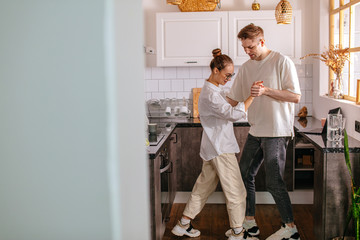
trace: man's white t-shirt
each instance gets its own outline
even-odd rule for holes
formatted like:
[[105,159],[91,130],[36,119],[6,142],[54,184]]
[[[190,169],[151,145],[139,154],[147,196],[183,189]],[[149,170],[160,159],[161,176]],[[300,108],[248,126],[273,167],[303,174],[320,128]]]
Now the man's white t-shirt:
[[[295,66],[293,62],[287,57],[277,52],[271,51],[267,57],[259,61],[253,60],[249,60],[243,64],[240,68],[230,92],[228,96],[232,99],[239,102],[244,102],[250,95],[253,82],[258,81],[263,81],[263,85],[272,89],[285,90],[301,95],[299,83]],[[293,136],[293,129],[295,110],[294,103],[281,101],[275,99],[264,95],[256,97],[248,110],[248,121],[251,126],[249,133],[254,136],[259,137],[274,137]]]

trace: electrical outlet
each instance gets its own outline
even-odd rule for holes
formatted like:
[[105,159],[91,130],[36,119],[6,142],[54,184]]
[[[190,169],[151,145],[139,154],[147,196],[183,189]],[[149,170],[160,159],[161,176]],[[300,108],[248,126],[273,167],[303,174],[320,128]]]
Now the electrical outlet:
[[355,131],[360,133],[360,122],[359,121],[355,121]]

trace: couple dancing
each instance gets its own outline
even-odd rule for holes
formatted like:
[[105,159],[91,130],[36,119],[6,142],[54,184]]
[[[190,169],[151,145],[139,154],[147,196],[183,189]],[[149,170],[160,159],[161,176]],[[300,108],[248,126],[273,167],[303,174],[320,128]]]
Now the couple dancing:
[[[294,223],[291,202],[283,179],[286,157],[286,150],[289,139],[293,135],[294,109],[294,104],[300,101],[301,93],[294,63],[288,58],[277,52],[272,51],[266,47],[262,28],[251,23],[239,31],[238,37],[241,41],[245,52],[251,58],[241,66],[229,94],[224,96],[219,85],[225,85],[234,75],[234,64],[230,57],[221,53],[220,49],[213,50],[213,59],[210,64],[211,74],[204,84],[199,99],[199,111],[203,132],[201,144],[200,155],[203,160],[202,171],[195,184],[182,216],[176,226],[172,229],[172,233],[178,236],[196,237],[200,235],[200,231],[192,227],[191,221],[200,212],[220,181],[226,200],[227,211],[229,216],[230,228],[225,234],[229,240],[258,239],[260,232],[255,220],[255,177],[260,166],[264,163],[266,174],[266,187],[273,197],[281,216],[283,224],[279,230],[266,239],[271,240],[301,240]],[[251,127],[245,144],[239,166],[235,154],[240,151],[233,131],[233,122],[247,117]]]

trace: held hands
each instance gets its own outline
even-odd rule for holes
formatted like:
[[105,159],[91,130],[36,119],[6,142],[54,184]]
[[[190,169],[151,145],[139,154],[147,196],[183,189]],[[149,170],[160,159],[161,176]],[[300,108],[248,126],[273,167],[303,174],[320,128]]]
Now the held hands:
[[263,95],[265,91],[265,88],[263,84],[263,81],[255,81],[251,87],[251,96],[253,97],[257,97]]

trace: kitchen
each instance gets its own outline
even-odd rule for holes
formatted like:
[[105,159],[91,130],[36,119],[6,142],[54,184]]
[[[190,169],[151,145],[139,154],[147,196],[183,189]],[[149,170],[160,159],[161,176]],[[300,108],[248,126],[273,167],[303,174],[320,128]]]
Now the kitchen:
[[[0,239],[46,240],[51,239],[85,240],[114,239],[150,239],[150,213],[148,161],[144,147],[144,99],[149,99],[143,88],[148,80],[158,71],[155,66],[144,68],[145,58],[156,58],[144,54],[143,46],[155,47],[154,23],[156,12],[178,12],[175,6],[168,6],[165,1],[115,1],[111,0],[75,1],[17,1],[1,1],[0,11],[2,39],[0,44],[2,68],[0,72],[1,94],[0,108],[2,112],[0,161],[1,195]],[[290,1],[294,9],[302,11],[302,55],[321,52],[328,43],[328,17],[329,1],[301,1]],[[351,137],[360,140],[360,135],[352,127],[360,114],[359,107],[342,100],[334,100],[323,96],[327,91],[328,68],[319,61],[307,59],[305,64],[312,64],[312,115],[317,119],[324,117],[328,110],[340,106],[347,118],[347,131]],[[240,11],[248,9],[253,1],[223,0],[221,11]],[[263,10],[271,10],[276,3],[260,2]],[[144,43],[145,34],[153,40]],[[202,76],[206,77],[206,70],[201,68]]]
[[[158,39],[161,38],[164,42],[169,41],[166,32],[159,33],[159,28],[163,31],[162,26],[159,26],[159,22],[163,24],[167,27],[166,31],[170,31],[171,21],[175,21],[176,18],[181,18],[181,14],[171,19],[171,13],[179,11],[176,6],[164,4],[155,8],[149,7],[154,5],[149,1],[144,2],[146,19],[154,19],[146,22],[145,39],[145,51],[151,49],[146,54],[145,82],[146,100],[151,103],[155,99],[169,99],[166,101],[173,101],[184,98],[188,99],[190,105],[192,105],[193,97],[192,91],[203,86],[204,81],[210,74],[210,70],[206,63],[188,67],[180,62],[175,64],[173,59],[166,59],[165,52],[176,53],[170,49],[158,49],[164,45],[159,44]],[[295,36],[297,32],[297,37],[293,37],[295,46],[301,45],[298,56],[292,58],[296,66],[300,83],[302,95],[301,102],[296,105],[296,114],[304,107],[306,107],[309,115],[314,117],[322,115],[319,119],[327,115],[327,112],[332,106],[337,107],[339,103],[332,105],[326,104],[330,107],[325,109],[317,103],[325,99],[316,93],[315,89],[321,89],[322,92],[328,90],[322,86],[317,86],[316,78],[317,70],[312,68],[321,61],[301,60],[299,55],[303,56],[310,52],[314,52],[314,42],[307,39],[313,39],[314,29],[307,26],[313,22],[313,14],[312,9],[305,7],[309,4],[305,2],[292,2],[294,17],[295,21],[291,24],[299,24],[299,20],[303,26],[295,28]],[[180,149],[180,156],[173,160],[172,165],[178,167],[177,171],[172,168],[171,173],[176,172],[175,175],[179,176],[179,169],[181,177],[177,178],[178,189],[176,196],[171,198],[175,203],[186,203],[188,197],[194,183],[201,169],[201,164],[196,165],[192,161],[201,162],[201,158],[196,156],[197,152],[192,147],[199,148],[199,140],[190,140],[193,138],[200,139],[201,133],[196,127],[196,123],[190,121],[186,123],[183,119],[179,118],[177,120],[162,118],[151,118],[153,122],[179,121],[176,130],[186,131],[186,133],[175,132],[176,138],[182,148],[185,142],[187,151],[192,151],[188,154],[184,154]],[[288,184],[291,190],[290,194],[293,203],[308,203],[313,204],[313,192],[306,191],[301,191],[304,186],[298,187],[303,180],[304,175],[308,175],[305,180],[312,179],[304,189],[314,188],[314,173],[302,168],[297,170],[293,161],[295,172],[289,178]],[[225,2],[222,2],[221,9],[216,8],[215,12],[228,12],[230,19],[233,12],[245,10],[240,14],[250,14],[245,16],[249,22],[256,21],[258,17],[255,12],[251,12],[251,1],[249,1],[247,7]],[[275,41],[282,42],[281,38],[282,34],[277,34],[277,38],[271,35],[270,31],[266,31],[270,37],[266,37],[268,44]],[[266,10],[275,9],[275,3],[262,3],[261,5],[263,10],[262,15],[266,15]],[[231,26],[229,26],[229,48],[229,55],[233,57],[230,44],[232,38],[235,38],[231,31]],[[246,139],[242,139],[242,135],[246,135],[246,130],[242,129],[242,134],[236,136],[241,147]],[[171,239],[168,231],[169,226],[165,225],[162,229],[164,232],[166,227],[165,239]],[[169,37],[172,41],[184,41],[180,35]],[[185,56],[183,61],[191,62],[192,64],[198,60],[191,59],[190,55],[188,60]],[[349,127],[347,130],[351,137],[351,130],[356,137],[359,134]],[[184,168],[187,164],[192,171],[189,175]],[[294,150],[294,152],[304,151],[308,157],[308,152],[314,150]],[[236,123],[234,128],[238,130],[243,123]],[[191,134],[191,137],[186,137],[185,141],[181,140],[181,136]],[[350,118],[355,118],[349,122],[354,123],[356,119],[355,115],[351,114]],[[326,234],[322,233],[318,233],[318,237],[322,239]],[[165,214],[166,222],[169,221],[169,214]],[[260,194],[265,192],[258,192],[260,199],[265,197]],[[189,14],[187,20],[190,21],[193,16]],[[265,191],[265,190],[257,186],[258,191]],[[179,28],[175,28],[177,32],[183,32]],[[229,19],[229,24],[236,21]],[[296,14],[299,10],[301,18]],[[313,226],[320,228],[322,225],[315,225]],[[195,32],[190,27],[189,32]],[[186,13],[183,13],[184,17],[186,20]],[[185,48],[191,50],[191,46]],[[180,181],[190,182],[192,183],[184,183]],[[328,232],[328,236],[334,233]],[[232,82],[227,83],[230,87]],[[216,32],[216,28],[207,28],[215,30]],[[346,110],[342,112],[346,115]],[[264,180],[256,179],[260,182]],[[318,200],[318,195],[314,197]],[[342,108],[347,106],[340,105]],[[244,11],[246,10],[250,11],[249,13]],[[293,32],[288,31],[290,35]],[[200,37],[196,35],[195,39]],[[314,152],[309,154],[313,156]],[[319,67],[323,67],[320,63]],[[287,165],[290,168],[294,167]],[[301,173],[295,171],[301,171]]]

